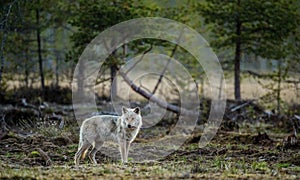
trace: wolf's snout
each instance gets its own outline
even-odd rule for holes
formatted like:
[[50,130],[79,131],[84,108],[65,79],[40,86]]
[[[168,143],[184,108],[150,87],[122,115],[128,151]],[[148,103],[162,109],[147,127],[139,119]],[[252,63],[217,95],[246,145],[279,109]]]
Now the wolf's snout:
[[132,127],[129,123],[127,126],[128,128],[132,128]]

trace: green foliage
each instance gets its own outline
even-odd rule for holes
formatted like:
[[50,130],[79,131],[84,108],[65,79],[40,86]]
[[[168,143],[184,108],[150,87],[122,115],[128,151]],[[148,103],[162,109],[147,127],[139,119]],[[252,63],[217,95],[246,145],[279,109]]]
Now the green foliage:
[[[214,37],[212,44],[217,50],[222,51],[226,53],[234,51],[234,67],[235,80],[234,82],[235,96],[236,100],[241,98],[240,91],[240,64],[243,53],[248,54],[253,54],[262,58],[280,60],[287,57],[291,53],[291,49],[289,48],[288,38],[291,33],[294,32],[299,24],[299,5],[297,0],[270,0],[266,1],[254,0],[211,0],[200,3],[199,10],[204,17],[206,23],[212,24],[212,30]],[[278,75],[279,81],[278,80],[279,88],[282,75],[280,66]],[[233,58],[229,58],[231,62]]]
[[140,4],[136,1],[132,0],[120,1],[121,0],[110,2],[112,1],[99,0],[101,1],[89,1],[79,0],[78,3],[70,5],[69,9],[70,8],[72,12],[72,16],[69,20],[70,24],[78,29],[71,37],[71,39],[74,44],[73,50],[69,53],[69,57],[73,57],[76,61],[79,56],[83,51],[86,45],[94,38],[104,30],[112,26],[121,22],[146,15],[151,16],[151,12],[156,10],[156,8],[152,6],[145,6],[141,7],[142,4]]
[[[212,31],[216,37],[212,44],[216,47],[224,49],[234,47],[237,39],[240,38],[242,45],[242,51],[246,53],[252,53],[268,59],[278,59],[286,56],[285,41],[291,32],[297,27],[299,18],[298,8],[296,0],[270,0],[266,1],[254,0],[211,0],[201,4],[200,9],[201,14],[205,17],[205,23],[213,23]],[[241,33],[239,36],[236,31],[237,19],[241,22]]]
[[33,151],[30,153],[32,155],[30,156],[37,157],[40,155],[38,151]]
[[[146,0],[142,1],[134,0],[117,0],[113,1],[99,0],[88,1],[84,0],[69,0],[68,2],[60,0],[43,1],[39,0],[2,0],[0,4],[0,39],[3,39],[4,32],[7,32],[7,42],[4,48],[5,63],[4,74],[5,81],[16,80],[20,82],[20,86],[32,87],[39,80],[37,72],[37,53],[36,30],[40,28],[42,39],[42,50],[46,79],[53,79],[55,66],[59,67],[60,73],[70,79],[72,75],[74,66],[87,44],[96,36],[104,30],[116,24],[133,18],[146,17],[165,17],[181,22],[195,29],[211,41],[216,50],[225,52],[227,62],[222,64],[225,69],[231,68],[236,42],[239,38],[242,46],[241,52],[269,59],[283,59],[283,68],[281,76],[278,72],[272,73],[269,79],[277,82],[281,78],[285,80],[289,71],[299,72],[300,33],[299,24],[299,2],[295,0],[269,0],[265,1],[255,0],[190,0],[174,1]],[[169,55],[175,45],[164,41],[148,39],[128,43],[127,57],[141,53],[153,45],[152,52],[159,52]],[[196,59],[183,49],[179,47],[173,57],[179,60],[196,80],[203,77],[204,73]],[[118,66],[124,64],[122,51],[117,50],[114,58],[109,56],[104,68],[114,65]],[[12,8],[4,30],[3,21],[9,7],[13,3]],[[268,88],[274,92],[269,96],[265,96],[272,98],[279,90],[275,83]],[[36,24],[36,9],[40,9],[40,25]],[[237,34],[236,27],[238,19],[241,23],[241,34]],[[285,63],[294,65],[286,67]],[[3,84],[2,89],[9,87]],[[68,37],[72,32],[71,41]],[[69,93],[66,101],[70,100]]]
[[[200,18],[196,10],[197,1],[186,1],[186,3],[181,3],[177,2],[170,6],[168,4],[152,1],[142,1],[142,2],[134,0],[116,1],[111,2],[109,1],[87,1],[81,0],[76,4],[70,5],[69,8],[72,12],[72,16],[69,21],[72,26],[76,27],[78,31],[72,35],[71,39],[74,44],[74,48],[69,53],[68,58],[77,60],[79,56],[83,51],[86,45],[95,37],[105,29],[121,22],[135,18],[146,17],[164,17],[176,20],[183,23],[186,23],[194,28],[198,28],[201,24],[199,18]],[[137,51],[138,54],[149,48],[149,43],[158,46],[167,47],[166,51],[171,51],[174,45],[158,40],[140,40],[129,44],[130,51]],[[111,57],[107,65],[114,64],[113,59]],[[120,60],[117,64],[121,64]],[[183,52],[179,50],[181,54]],[[195,62],[191,63],[195,65]],[[191,67],[195,67],[192,64]]]
[[268,170],[269,167],[268,166],[267,162],[263,161],[261,162],[254,162],[251,164],[251,168],[255,170],[265,171]]
[[[42,48],[41,50],[44,67],[44,73],[46,78],[52,78],[53,70],[57,71],[61,69],[67,69],[67,65],[62,65],[63,55],[62,55],[68,46],[67,39],[68,32],[67,31],[68,26],[66,21],[68,15],[59,5],[64,2],[60,0],[41,1],[39,0],[11,0],[10,2],[5,1],[2,7],[0,5],[1,11],[0,37],[4,36],[5,31],[7,35],[7,40],[4,47],[4,71],[6,80],[17,81],[21,83],[15,86],[23,86],[30,87],[38,81],[37,66],[38,61],[37,44],[37,29],[40,32]],[[5,21],[1,18],[8,12],[8,7],[11,7],[9,15]],[[36,21],[37,11],[39,11],[39,25]],[[2,26],[2,22],[6,21],[6,26]]]
[[289,69],[289,71],[299,73],[300,71],[300,37],[300,25],[298,25],[297,29],[290,35],[289,40],[288,49],[292,50],[291,51],[291,53],[289,57],[288,62],[290,64]]
[[276,166],[279,168],[287,168],[291,166],[291,164],[289,163],[278,163]]

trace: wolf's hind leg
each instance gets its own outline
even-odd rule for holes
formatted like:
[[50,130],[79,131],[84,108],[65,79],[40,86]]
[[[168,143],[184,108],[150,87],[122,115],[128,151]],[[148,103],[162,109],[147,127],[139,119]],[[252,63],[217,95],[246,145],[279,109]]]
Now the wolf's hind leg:
[[96,165],[97,163],[96,159],[95,158],[96,153],[97,153],[103,144],[103,141],[95,141],[93,145],[92,149],[89,154],[89,159],[90,159],[92,163]]
[[74,160],[75,165],[78,166],[82,151],[81,152],[82,147],[81,145],[78,149],[78,150],[75,155]]
[[85,154],[88,149],[91,145],[89,142],[83,142],[79,148],[78,149],[77,153],[75,155],[75,159],[74,157],[75,161],[75,165],[78,166],[80,159],[81,158],[83,159],[85,156]]

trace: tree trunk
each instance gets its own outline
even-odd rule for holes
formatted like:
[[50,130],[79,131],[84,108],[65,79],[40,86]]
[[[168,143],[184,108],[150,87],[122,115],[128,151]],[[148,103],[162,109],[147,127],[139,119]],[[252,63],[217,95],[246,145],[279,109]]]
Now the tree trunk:
[[7,33],[5,29],[4,32],[4,33],[1,45],[1,55],[0,70],[0,86],[2,83],[2,76],[4,69],[4,47],[6,39]]
[[221,99],[222,97],[223,88],[222,90],[223,84],[223,78],[221,78],[220,81],[219,94],[218,99]]
[[[239,14],[237,15],[236,24],[236,36],[237,34],[236,41],[235,57],[234,64],[234,91],[235,99],[237,100],[241,100],[240,83],[240,69],[241,53],[241,32],[242,24],[240,20]],[[238,0],[238,6],[240,6],[240,0]]]
[[117,65],[114,64],[110,67],[111,71],[111,96],[115,97],[117,94],[117,83],[113,83],[114,79],[116,78],[117,70],[118,69]]
[[113,83],[113,82],[116,77],[117,72],[118,70],[118,66],[114,64],[113,63],[110,67],[110,71],[111,87],[111,97],[116,97],[117,93],[117,83]]
[[113,58],[112,62],[113,60],[113,62],[110,67],[111,73],[111,97],[115,97],[117,94],[117,83],[113,83],[114,79],[115,80],[118,69],[116,58],[116,52],[115,50],[112,54]]
[[77,78],[77,86],[78,90],[77,88],[78,93],[81,97],[81,98],[85,97],[84,86],[84,81],[85,73],[84,75],[85,67],[85,63],[83,61],[79,61]]
[[278,80],[277,95],[276,99],[277,101],[277,113],[280,114],[281,114],[281,96],[280,98],[281,94],[281,89],[282,73],[282,62],[280,58],[278,61]]
[[29,86],[29,69],[28,65],[29,67],[28,62],[29,64],[28,59],[29,59],[28,54],[28,48],[26,48],[25,51],[25,59],[24,63],[25,73],[25,80],[24,78],[26,88],[30,87]]
[[38,9],[36,9],[36,24],[37,28],[36,30],[38,50],[38,56],[39,68],[41,81],[42,95],[44,98],[45,85],[44,81],[43,64],[41,48],[41,44],[40,29],[40,10]]
[[56,56],[55,63],[55,87],[58,87],[59,85],[59,59],[60,57],[59,52],[55,52]]
[[200,82],[201,86],[200,90],[201,98],[204,99],[204,79],[203,74],[200,78]]

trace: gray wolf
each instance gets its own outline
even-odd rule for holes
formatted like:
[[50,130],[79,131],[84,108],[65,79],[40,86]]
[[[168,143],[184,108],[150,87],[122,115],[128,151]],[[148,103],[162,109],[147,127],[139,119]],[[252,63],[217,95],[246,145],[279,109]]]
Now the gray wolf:
[[139,106],[133,109],[122,107],[122,116],[105,115],[101,115],[92,117],[83,121],[80,130],[80,135],[78,151],[75,155],[75,165],[78,166],[80,159],[84,159],[89,148],[92,147],[88,155],[93,164],[98,164],[95,158],[96,152],[100,149],[104,142],[109,141],[113,141],[118,143],[122,161],[122,163],[127,163],[128,159],[128,154],[130,145],[134,140],[139,132],[142,125],[142,119],[140,110]]

